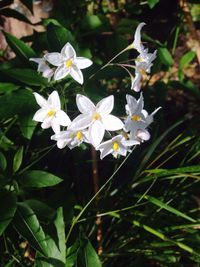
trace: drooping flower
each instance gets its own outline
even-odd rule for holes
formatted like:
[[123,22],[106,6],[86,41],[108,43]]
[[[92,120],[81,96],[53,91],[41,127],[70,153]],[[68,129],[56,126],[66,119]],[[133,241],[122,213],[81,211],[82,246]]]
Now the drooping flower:
[[83,75],[80,69],[84,69],[88,67],[92,64],[92,60],[82,57],[77,57],[74,48],[70,45],[72,44],[68,43],[62,48],[61,53],[55,52],[51,53],[47,53],[44,57],[46,61],[47,61],[54,66],[58,67],[57,68],[54,75],[54,80],[59,80],[65,77],[69,74],[72,78],[78,82],[78,83],[83,84]]
[[160,107],[150,114],[144,109],[144,101],[142,93],[141,92],[139,100],[136,100],[133,96],[129,95],[126,95],[127,103],[127,105],[125,106],[128,117],[126,118],[125,123],[124,129],[126,132],[130,132],[130,134],[129,138],[134,140],[136,139],[140,141],[146,141],[150,139],[150,135],[147,129],[147,128],[153,121],[153,117],[160,108]]
[[130,152],[130,147],[134,146],[132,145],[137,145],[141,143],[136,140],[126,140],[123,135],[117,135],[111,139],[102,143],[96,147],[96,150],[100,150],[101,153],[100,158],[102,159],[106,156],[110,154],[112,154],[116,159],[118,155],[126,156],[127,152]]
[[116,131],[122,129],[124,125],[122,121],[117,117],[110,114],[113,109],[114,105],[114,96],[112,95],[107,97],[103,99],[95,106],[91,100],[85,96],[78,94],[76,98],[76,102],[79,110],[82,114],[78,115],[71,123],[70,128],[75,131],[86,129],[89,126],[88,133],[89,142],[95,147],[100,144],[104,136],[105,130],[110,131]]
[[36,101],[41,108],[36,112],[33,118],[33,120],[37,121],[38,122],[42,122],[41,126],[44,130],[45,129],[52,127],[53,131],[56,133],[60,132],[60,126],[67,126],[69,125],[71,121],[68,116],[61,108],[60,100],[57,91],[53,91],[49,96],[47,101],[40,94],[36,93],[34,93],[34,94]]
[[134,40],[132,44],[133,48],[137,50],[140,54],[143,51],[144,47],[141,41],[141,30],[144,25],[145,25],[147,24],[143,22],[139,24],[136,29],[134,36]]
[[51,135],[51,139],[57,141],[57,147],[61,149],[67,146],[71,149],[72,149],[75,147],[80,145],[81,143],[86,142],[88,143],[88,137],[87,139],[88,132],[85,130],[73,131],[68,127],[67,131],[62,131],[52,136]]
[[30,58],[29,60],[34,62],[38,64],[38,66],[37,71],[41,73],[43,77],[48,78],[48,80],[50,80],[54,73],[54,70],[50,68],[47,64],[45,59],[43,58]]

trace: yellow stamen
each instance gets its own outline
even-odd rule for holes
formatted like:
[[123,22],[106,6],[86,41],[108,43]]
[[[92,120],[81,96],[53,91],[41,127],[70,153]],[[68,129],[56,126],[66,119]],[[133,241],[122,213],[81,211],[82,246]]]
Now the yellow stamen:
[[141,121],[141,117],[137,115],[133,115],[131,118],[131,120],[136,121]]
[[73,63],[72,60],[67,60],[66,63],[65,63],[67,68],[71,68]]
[[49,110],[47,114],[48,117],[54,116],[56,112],[56,111],[52,109],[53,110]]
[[79,140],[81,140],[83,136],[81,132],[79,130],[76,134],[76,138]]
[[144,69],[140,69],[140,73],[142,76],[146,76],[146,71]]
[[95,112],[92,117],[94,119],[92,120],[97,120],[101,119],[101,117],[99,113]]
[[114,142],[113,145],[113,150],[116,151],[119,149],[119,144],[116,142]]

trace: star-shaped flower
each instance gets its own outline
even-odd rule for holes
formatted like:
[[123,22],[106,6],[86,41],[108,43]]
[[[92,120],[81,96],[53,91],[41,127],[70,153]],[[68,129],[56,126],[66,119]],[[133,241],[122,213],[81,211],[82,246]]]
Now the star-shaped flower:
[[116,159],[118,155],[126,156],[127,152],[129,152],[131,146],[140,144],[141,143],[136,140],[126,140],[123,135],[118,135],[112,138],[112,139],[102,143],[96,147],[96,150],[100,150],[101,153],[100,158],[102,159],[109,154],[112,154]]
[[57,68],[54,75],[54,80],[59,80],[65,77],[69,74],[72,78],[78,82],[78,83],[83,84],[83,75],[80,69],[84,69],[88,67],[92,64],[92,60],[82,57],[77,57],[74,48],[70,45],[72,44],[68,43],[62,48],[61,53],[55,52],[51,53],[47,53],[44,57],[46,61],[47,61],[54,66],[58,67]]
[[57,141],[57,147],[61,149],[67,146],[71,149],[72,149],[77,146],[79,146],[82,142],[86,142],[88,143],[87,133],[89,133],[85,130],[73,131],[68,128],[67,131],[62,131],[52,136],[51,135],[51,139]]
[[38,122],[42,122],[41,126],[44,130],[45,129],[52,127],[53,131],[56,133],[60,132],[60,126],[67,126],[69,125],[71,121],[68,116],[65,112],[61,110],[61,106],[59,96],[57,92],[58,91],[54,91],[49,95],[48,100],[45,100],[40,94],[36,93],[34,93],[34,94],[36,101],[41,108],[36,112],[33,118],[33,120],[34,120]]
[[103,99],[95,106],[91,100],[85,96],[78,94],[76,98],[76,102],[79,110],[82,114],[78,115],[72,122],[70,126],[71,129],[76,131],[80,130],[85,129],[89,126],[89,132],[88,137],[91,144],[96,147],[102,140],[104,136],[105,130],[110,131],[116,131],[122,129],[124,125],[122,121],[117,117],[110,114],[113,109],[114,105],[114,96],[112,95],[107,97]]

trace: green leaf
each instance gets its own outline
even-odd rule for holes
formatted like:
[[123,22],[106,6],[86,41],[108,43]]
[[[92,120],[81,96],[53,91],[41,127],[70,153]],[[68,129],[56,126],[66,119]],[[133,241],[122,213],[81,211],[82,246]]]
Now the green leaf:
[[0,209],[0,235],[2,235],[5,230],[12,220],[15,214],[16,210],[16,196],[14,192],[9,191],[1,189],[0,192],[0,204],[1,202]]
[[78,240],[76,240],[72,246],[68,248],[67,252],[66,263],[66,267],[72,267],[77,265],[75,265],[77,262],[78,254],[80,247],[80,241]]
[[14,225],[18,233],[23,236],[24,240],[25,238],[31,246],[42,254],[46,256],[47,256],[47,247],[46,238],[43,230],[36,216],[31,208],[26,204],[22,202],[17,204],[18,207],[15,216],[14,221]]
[[36,86],[43,86],[47,85],[47,79],[42,77],[38,72],[32,69],[27,69],[19,68],[21,69],[15,68],[11,69],[5,69],[0,70],[0,73],[2,73],[10,77],[27,85]]
[[164,65],[169,66],[173,65],[173,59],[171,55],[171,54],[168,49],[163,47],[164,48],[158,48],[158,56],[160,60]]
[[50,52],[51,51],[56,52],[60,52],[61,50],[67,42],[71,43],[74,47],[75,43],[75,40],[71,32],[65,28],[63,27],[57,26],[51,23],[47,26],[47,39]]
[[19,85],[18,85],[11,83],[0,82],[0,93],[11,93],[11,92],[16,90],[19,89]]
[[148,4],[151,9],[155,7],[154,6],[158,3],[159,3],[159,0],[148,0]]
[[101,27],[103,24],[101,20],[98,15],[86,15],[86,17],[84,18],[82,22],[82,26],[88,30],[94,30]]
[[30,140],[32,137],[34,131],[37,124],[37,122],[33,121],[33,114],[28,115],[30,114],[24,115],[24,114],[21,116],[19,116],[20,126],[21,131],[24,137]]
[[28,199],[30,200],[26,200],[25,202],[34,212],[39,219],[43,221],[52,221],[56,214],[56,211],[45,203],[41,201],[34,199]]
[[18,171],[21,165],[23,157],[23,146],[21,146],[17,151],[14,157],[13,164],[13,171],[14,173]]
[[192,222],[196,222],[196,220],[187,215],[172,207],[165,203],[164,203],[161,201],[153,197],[146,195],[143,197],[150,202],[156,205],[161,208],[166,210],[174,214],[179,217],[181,217]]
[[52,267],[56,266],[59,267],[63,267],[65,266],[66,256],[65,233],[65,228],[63,216],[63,211],[60,207],[57,211],[57,215],[55,219],[54,224],[56,231],[53,231],[53,229],[51,229],[50,235],[47,236],[48,255],[48,259],[43,257],[38,253],[36,259],[36,267],[44,266],[47,267]]
[[20,40],[14,36],[8,33],[4,32],[5,37],[8,44],[15,53],[22,61],[29,62],[29,58],[33,57],[37,57],[36,54],[32,48],[24,43],[24,42]]
[[78,265],[77,263],[78,267],[80,263],[81,266],[90,267],[101,267],[102,265],[96,252],[89,240],[85,237],[81,237],[83,238],[80,241],[80,250],[78,254]]
[[25,16],[21,13],[14,9],[8,8],[3,8],[5,9],[1,9],[0,14],[1,12],[1,15],[11,18],[9,17],[12,17],[19,20],[24,22],[27,23],[32,24],[30,20]]
[[62,182],[62,179],[50,173],[44,171],[36,170],[30,170],[32,171],[27,171],[22,174],[19,177],[18,175],[18,179],[20,183],[23,187],[30,187],[41,188],[51,186],[53,186]]
[[195,58],[196,54],[194,51],[190,51],[188,52],[181,57],[179,64],[179,69],[182,70],[189,65],[190,62]]
[[18,91],[11,93],[13,94],[8,94],[1,96],[0,97],[0,119],[3,119],[12,117],[18,115],[23,115],[27,116],[27,114],[34,114],[32,113],[36,110],[37,104],[36,106],[35,100],[33,95],[30,91],[24,90],[20,90]]
[[1,151],[0,154],[0,167],[1,171],[5,171],[5,170],[7,166],[7,161],[3,153]]

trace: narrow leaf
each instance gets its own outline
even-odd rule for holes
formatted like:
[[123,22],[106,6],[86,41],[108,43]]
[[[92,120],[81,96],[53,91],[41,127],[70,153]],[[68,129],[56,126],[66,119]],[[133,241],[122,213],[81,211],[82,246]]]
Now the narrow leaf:
[[31,208],[26,204],[22,202],[17,205],[18,206],[17,211],[15,215],[14,221],[14,225],[19,234],[23,236],[29,243],[34,249],[38,250],[41,254],[46,255],[47,255],[47,249],[46,238],[43,230],[36,216]]
[[196,54],[194,51],[190,51],[188,52],[182,56],[181,60],[180,58],[179,69],[182,70],[189,65],[190,62],[195,58]]
[[22,174],[18,176],[18,180],[20,184],[24,187],[31,187],[40,188],[44,187],[53,186],[62,182],[62,179],[50,173],[44,171],[36,170],[30,170],[32,171],[27,171]]
[[23,146],[21,146],[17,151],[14,157],[13,164],[13,171],[14,173],[18,171],[21,165],[23,157]]

